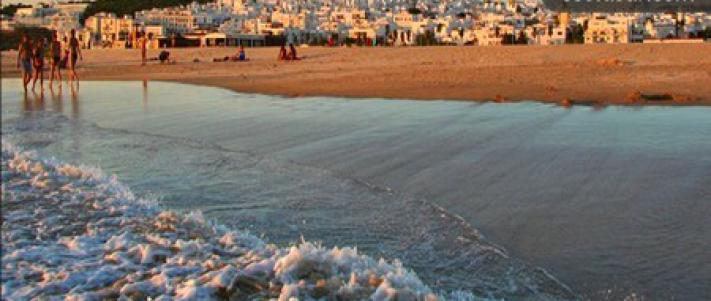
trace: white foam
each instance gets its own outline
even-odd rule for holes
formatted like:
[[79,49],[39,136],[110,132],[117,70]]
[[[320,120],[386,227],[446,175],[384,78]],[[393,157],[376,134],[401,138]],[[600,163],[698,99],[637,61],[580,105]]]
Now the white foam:
[[155,201],[137,198],[114,177],[107,177],[97,168],[79,167],[37,158],[36,154],[21,151],[3,140],[2,163],[3,222],[2,241],[3,261],[2,288],[3,299],[16,300],[64,295],[69,300],[93,300],[105,298],[154,298],[158,300],[192,300],[258,297],[282,300],[306,300],[323,298],[349,300],[435,300],[439,298],[417,276],[398,261],[377,260],[358,253],[355,248],[325,248],[317,244],[306,242],[286,248],[279,248],[245,232],[231,230],[205,221],[199,212],[184,214],[161,210]]

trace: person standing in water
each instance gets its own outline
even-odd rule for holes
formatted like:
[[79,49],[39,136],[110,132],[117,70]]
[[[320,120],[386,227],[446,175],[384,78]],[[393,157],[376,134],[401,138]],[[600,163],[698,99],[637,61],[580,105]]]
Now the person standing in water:
[[33,49],[32,61],[33,65],[34,73],[34,78],[32,86],[32,90],[35,91],[37,81],[40,80],[40,89],[43,90],[44,88],[43,84],[44,76],[43,72],[44,70],[45,43],[44,38],[40,38],[35,41]]
[[18,47],[17,68],[22,68],[23,81],[23,85],[25,94],[27,93],[27,87],[31,79],[32,73],[32,46],[27,35],[23,33],[20,43]]
[[52,40],[50,46],[50,52],[52,61],[51,62],[50,85],[51,88],[53,81],[55,77],[55,71],[56,73],[56,77],[61,86],[61,77],[60,64],[61,60],[62,48],[60,41],[59,42],[56,30],[52,35]]
[[73,28],[70,32],[69,49],[70,55],[69,76],[69,80],[76,80],[78,84],[79,79],[76,71],[76,67],[77,59],[83,60],[83,56],[81,52],[79,42],[76,37],[76,33]]
[[60,63],[60,67],[64,69],[68,69],[70,60],[70,55],[68,38],[65,35],[62,42],[62,46],[64,54],[62,61]]

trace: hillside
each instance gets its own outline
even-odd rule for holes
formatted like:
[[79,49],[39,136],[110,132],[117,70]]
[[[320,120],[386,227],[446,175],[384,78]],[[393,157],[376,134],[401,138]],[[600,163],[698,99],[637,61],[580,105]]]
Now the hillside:
[[672,1],[650,2],[646,0],[640,1],[600,1],[594,0],[590,1],[586,0],[543,0],[545,4],[549,9],[556,10],[569,9],[573,11],[599,11],[603,12],[622,11],[656,12],[669,11],[704,12],[711,12],[711,1],[705,0],[686,0]]
[[[184,5],[192,3],[195,0],[97,0],[88,7],[84,14],[84,18],[88,17],[100,12],[107,12],[116,14],[117,16],[130,15],[137,11],[154,8],[158,8]],[[202,3],[211,2],[207,0],[196,0],[197,2]]]

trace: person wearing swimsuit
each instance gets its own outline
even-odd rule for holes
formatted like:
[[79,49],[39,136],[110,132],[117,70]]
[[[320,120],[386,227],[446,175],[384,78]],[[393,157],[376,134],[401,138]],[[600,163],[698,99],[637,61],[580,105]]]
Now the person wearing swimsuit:
[[52,60],[51,62],[50,85],[51,88],[56,72],[56,77],[58,81],[61,85],[61,74],[60,67],[62,48],[61,44],[58,39],[57,33],[53,31],[52,38],[50,49],[51,56]]
[[69,66],[70,56],[70,52],[68,46],[69,45],[67,40],[65,36],[62,46],[63,44],[63,49],[64,55],[62,60],[60,63],[60,67],[64,69],[67,69]]
[[27,35],[23,34],[18,48],[17,67],[18,68],[22,67],[22,74],[23,84],[25,95],[27,92],[27,86],[31,80],[32,74],[32,45]]
[[44,76],[43,72],[44,70],[44,64],[45,44],[43,38],[40,38],[35,41],[33,49],[32,60],[34,72],[34,78],[32,86],[32,90],[35,91],[36,84],[39,78],[40,82],[40,89],[43,90],[44,88],[43,84]]
[[73,28],[70,33],[69,47],[70,55],[69,76],[69,80],[76,80],[78,85],[79,78],[76,72],[76,67],[77,59],[83,60],[83,56],[81,52],[79,42],[76,37],[76,33]]

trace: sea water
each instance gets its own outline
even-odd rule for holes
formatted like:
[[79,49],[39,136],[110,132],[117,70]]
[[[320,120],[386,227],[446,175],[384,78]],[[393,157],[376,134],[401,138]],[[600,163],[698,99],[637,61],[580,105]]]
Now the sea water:
[[23,97],[17,80],[2,80],[2,137],[15,145],[70,163],[96,166],[117,177],[137,194],[157,198],[164,207],[177,210],[197,210],[225,225],[261,235],[267,241],[285,245],[303,240],[320,241],[327,246],[353,246],[373,257],[398,258],[435,290],[464,290],[480,295],[513,299],[572,298],[569,287],[584,298],[616,300],[633,295],[651,300],[711,298],[708,287],[711,238],[711,122],[711,109],[700,107],[574,107],[569,109],[536,103],[498,104],[466,102],[320,98],[289,98],[237,93],[213,88],[158,82],[83,82],[78,92],[65,85],[62,90]]

